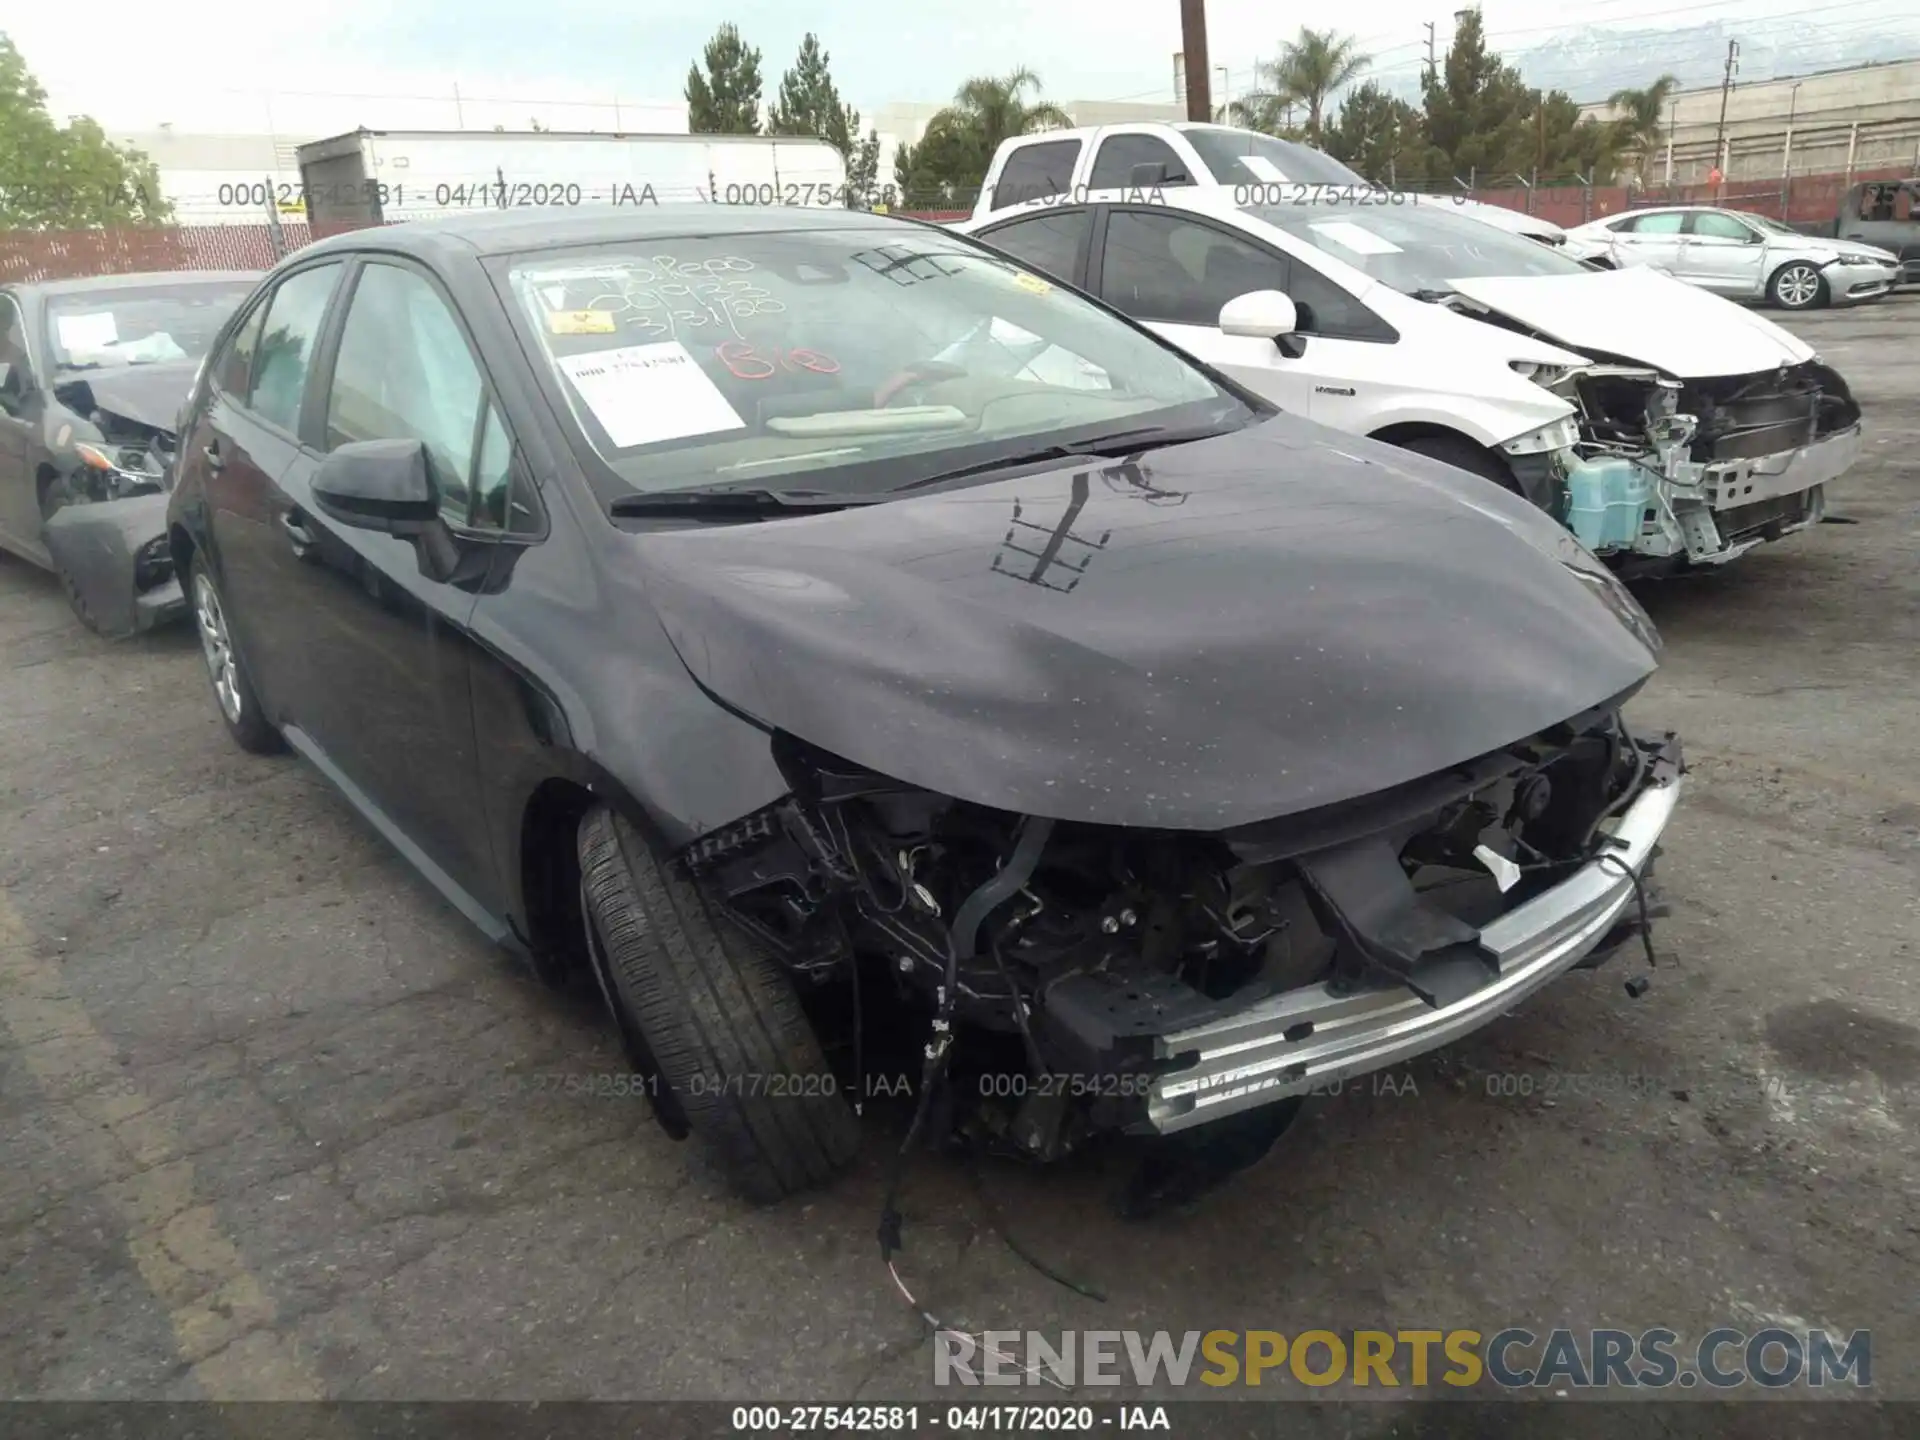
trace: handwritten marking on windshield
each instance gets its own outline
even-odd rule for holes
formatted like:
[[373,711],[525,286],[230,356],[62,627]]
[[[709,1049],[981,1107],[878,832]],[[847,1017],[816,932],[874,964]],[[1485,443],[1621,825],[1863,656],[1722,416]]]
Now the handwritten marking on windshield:
[[700,339],[722,331],[742,339],[740,322],[757,316],[783,313],[787,307],[750,276],[755,264],[743,257],[725,255],[691,260],[660,254],[593,278],[594,291],[580,307],[617,316],[622,327],[653,340]]
[[715,354],[734,377],[745,380],[765,380],[784,370],[790,373],[802,371],[825,375],[838,374],[841,367],[835,358],[810,349],[764,352],[758,347],[744,340],[732,340],[715,346]]

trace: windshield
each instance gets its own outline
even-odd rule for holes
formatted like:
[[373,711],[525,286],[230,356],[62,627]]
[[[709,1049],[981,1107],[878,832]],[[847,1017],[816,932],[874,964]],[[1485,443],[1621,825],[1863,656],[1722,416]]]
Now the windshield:
[[799,489],[876,492],[1049,443],[1078,443],[1106,432],[1238,427],[1256,413],[1175,352],[1065,290],[951,233],[887,222],[869,227],[684,237],[514,257],[503,269],[522,324],[547,362],[547,378],[617,486],[608,495],[730,485],[770,486],[804,473]]
[[48,301],[47,326],[54,369],[71,371],[173,361],[199,361],[209,349],[221,326],[253,289],[253,281],[242,279],[57,295]]
[[1452,291],[1456,279],[1591,274],[1593,270],[1556,249],[1442,206],[1409,203],[1411,196],[1380,191],[1372,202],[1308,199],[1292,204],[1249,207],[1249,212],[1397,290],[1410,294]]
[[1182,127],[1183,132],[1220,184],[1247,185],[1280,182],[1289,182],[1370,188],[1370,183],[1357,172],[1323,152],[1301,144],[1254,132],[1231,127]]

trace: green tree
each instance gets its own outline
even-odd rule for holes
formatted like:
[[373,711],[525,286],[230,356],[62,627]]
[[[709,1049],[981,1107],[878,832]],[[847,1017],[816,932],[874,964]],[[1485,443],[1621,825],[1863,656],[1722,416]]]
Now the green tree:
[[1044,129],[1071,126],[1071,118],[1057,105],[1038,99],[1042,84],[1032,71],[1023,66],[1003,76],[974,77],[957,89],[953,103],[934,115],[918,144],[901,147],[895,158],[895,181],[904,205],[928,208],[949,208],[972,203],[996,150],[1004,140]]
[[821,48],[813,33],[804,36],[795,64],[781,78],[778,96],[768,108],[766,132],[773,135],[814,136],[832,144],[845,157],[852,151],[859,124],[858,113],[842,103],[828,67],[830,57]]
[[1618,89],[1610,96],[1610,104],[1616,113],[1617,135],[1621,149],[1631,153],[1636,175],[1642,185],[1647,184],[1647,163],[1660,146],[1667,105],[1679,82],[1676,76],[1666,72],[1647,87]]
[[689,128],[692,133],[759,134],[762,87],[759,50],[745,46],[735,25],[722,24],[704,49],[705,75],[698,63],[690,66],[685,93],[689,108]]
[[843,102],[830,75],[828,54],[820,46],[814,33],[805,35],[794,65],[783,74],[778,94],[768,111],[767,133],[777,135],[814,136],[832,145],[842,156],[848,172],[847,204],[862,205],[870,203],[877,178],[879,142],[877,134],[870,129],[864,139],[860,137],[861,117],[857,109]]
[[[1002,77],[973,77],[960,86],[948,111],[962,127],[970,131],[989,160],[1003,140],[1044,129],[1071,126],[1072,120],[1059,106],[1038,99],[1042,84],[1032,71],[1022,66]],[[1026,97],[1029,89],[1036,98],[1030,102]]]
[[870,129],[848,160],[848,206],[859,208],[871,207],[875,199],[878,180],[880,142],[876,131]]
[[1322,134],[1322,147],[1378,185],[1409,185],[1426,179],[1427,146],[1424,116],[1414,106],[1386,92],[1377,82],[1368,81],[1348,92]]
[[1258,79],[1283,103],[1291,101],[1305,107],[1303,134],[1308,143],[1319,143],[1326,104],[1330,96],[1357,78],[1371,63],[1371,57],[1358,51],[1356,39],[1333,30],[1319,31],[1303,26],[1294,40],[1284,43],[1279,60],[1256,65]]
[[74,117],[64,126],[57,125],[46,110],[45,94],[9,37],[0,33],[0,228],[75,229],[115,225],[164,223],[172,218],[172,209],[162,194],[156,167],[142,151],[110,142],[97,122],[87,117]]
[[1304,130],[1292,120],[1296,102],[1285,96],[1268,91],[1250,93],[1234,99],[1224,107],[1216,107],[1215,118],[1217,122],[1286,139],[1299,140],[1304,138]]
[[1422,77],[1423,106],[1434,176],[1476,177],[1484,183],[1531,168],[1535,137],[1533,126],[1534,92],[1526,86],[1518,71],[1487,48],[1479,10],[1464,13],[1438,74]]
[[894,176],[900,207],[937,209],[970,207],[984,177],[993,152],[982,143],[980,134],[952,110],[942,110],[933,117],[918,143],[901,146],[895,155]]

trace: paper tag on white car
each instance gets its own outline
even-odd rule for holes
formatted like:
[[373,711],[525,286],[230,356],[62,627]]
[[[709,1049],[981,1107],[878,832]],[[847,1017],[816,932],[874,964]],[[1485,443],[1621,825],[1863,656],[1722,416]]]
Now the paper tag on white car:
[[746,423],[680,342],[669,341],[563,356],[556,361],[616,447],[625,448],[743,428]]
[[1369,255],[1401,253],[1401,247],[1356,223],[1349,221],[1312,222],[1310,228],[1323,239],[1356,254]]

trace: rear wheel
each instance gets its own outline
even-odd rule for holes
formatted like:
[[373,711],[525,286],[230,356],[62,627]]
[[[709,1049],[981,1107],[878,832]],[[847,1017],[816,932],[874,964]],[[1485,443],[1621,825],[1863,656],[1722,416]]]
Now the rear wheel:
[[827,1064],[790,981],[763,946],[713,913],[689,876],[657,862],[644,838],[626,821],[600,806],[581,822],[578,843],[586,916],[609,1001],[643,1070],[657,1073],[663,1121],[679,1120],[709,1151],[735,1188],[752,1200],[768,1203],[824,1182],[848,1164],[858,1149],[858,1124]]
[[279,731],[267,721],[233,641],[222,597],[203,556],[196,552],[190,566],[190,591],[196,625],[218,709],[231,737],[245,750],[256,754],[276,753],[285,746]]
[[1775,304],[1786,310],[1804,310],[1816,307],[1826,299],[1826,283],[1816,267],[1805,261],[1796,261],[1783,266],[1772,278],[1769,288],[1770,295]]

